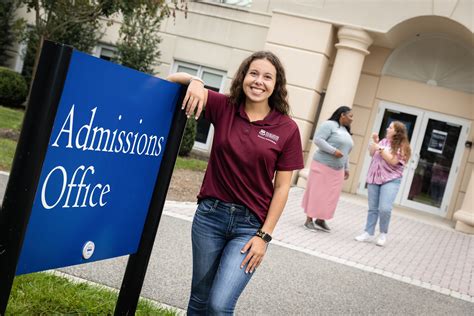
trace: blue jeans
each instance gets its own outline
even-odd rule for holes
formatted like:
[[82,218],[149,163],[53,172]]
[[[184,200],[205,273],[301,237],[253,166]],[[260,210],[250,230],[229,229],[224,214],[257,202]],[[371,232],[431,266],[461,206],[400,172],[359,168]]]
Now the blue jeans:
[[370,235],[374,235],[377,220],[380,219],[379,228],[381,233],[388,233],[388,227],[390,222],[392,207],[400,186],[401,180],[400,178],[385,183],[381,185],[375,184],[368,184],[368,203],[369,207],[365,231]]
[[246,207],[213,199],[204,199],[199,204],[193,221],[192,232],[193,271],[191,293],[187,311],[188,315],[232,315],[238,299],[252,276],[252,273],[245,274],[245,266],[242,270],[240,266],[247,253],[242,254],[241,250],[248,241],[255,235],[261,224],[255,215]]

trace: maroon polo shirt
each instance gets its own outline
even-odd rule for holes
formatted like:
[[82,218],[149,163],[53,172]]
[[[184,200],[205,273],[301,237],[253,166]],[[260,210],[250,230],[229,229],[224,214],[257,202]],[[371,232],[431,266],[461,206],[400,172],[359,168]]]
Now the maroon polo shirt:
[[198,199],[214,198],[227,202],[244,205],[255,213],[263,224],[266,217],[274,191],[273,182],[274,175],[276,170],[287,171],[300,169],[304,167],[301,142],[299,130],[296,124],[289,116],[273,110],[263,120],[250,122],[243,105],[237,106],[230,104],[228,96],[209,90],[205,113],[205,117],[214,125],[214,137],[208,165]]

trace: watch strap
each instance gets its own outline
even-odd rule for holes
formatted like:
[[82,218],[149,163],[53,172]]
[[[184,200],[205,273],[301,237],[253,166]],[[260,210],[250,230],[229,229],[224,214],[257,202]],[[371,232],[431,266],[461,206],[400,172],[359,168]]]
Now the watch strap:
[[259,229],[256,233],[257,236],[261,238],[267,243],[269,243],[272,239],[271,235],[265,232],[260,229]]

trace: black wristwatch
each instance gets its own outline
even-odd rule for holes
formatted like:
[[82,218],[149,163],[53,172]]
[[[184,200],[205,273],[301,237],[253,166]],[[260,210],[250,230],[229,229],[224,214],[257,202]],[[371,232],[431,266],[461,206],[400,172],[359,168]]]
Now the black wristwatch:
[[261,238],[267,243],[268,243],[272,240],[272,236],[269,234],[265,232],[260,229],[256,232],[256,235]]

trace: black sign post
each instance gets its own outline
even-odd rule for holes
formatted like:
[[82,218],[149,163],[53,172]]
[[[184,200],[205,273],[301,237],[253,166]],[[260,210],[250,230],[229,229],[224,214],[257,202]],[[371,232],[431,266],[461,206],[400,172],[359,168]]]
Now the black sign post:
[[23,123],[23,125],[4,197],[0,214],[0,315],[4,315],[7,305],[17,265],[32,207],[41,171],[43,161],[48,145],[49,138],[44,135],[50,135],[58,104],[62,91],[73,48],[66,46],[44,41],[40,58]]

